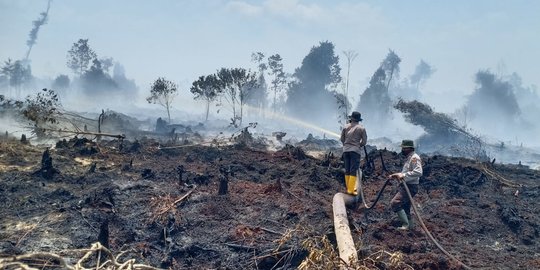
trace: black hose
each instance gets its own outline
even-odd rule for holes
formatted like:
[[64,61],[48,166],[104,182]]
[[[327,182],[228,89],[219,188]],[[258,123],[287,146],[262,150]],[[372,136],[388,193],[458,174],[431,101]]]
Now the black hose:
[[412,197],[409,189],[405,181],[403,181],[403,185],[409,198],[411,204],[413,208],[413,210],[417,217],[424,231],[436,246],[446,255],[457,262],[463,267],[466,269],[473,269],[462,262],[443,248],[433,236],[424,223],[423,220],[420,215],[414,201]]

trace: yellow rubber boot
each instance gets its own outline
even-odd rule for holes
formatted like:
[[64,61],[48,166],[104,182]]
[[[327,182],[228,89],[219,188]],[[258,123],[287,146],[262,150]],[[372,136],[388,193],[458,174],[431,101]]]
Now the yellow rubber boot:
[[350,176],[349,175],[345,175],[345,184],[348,191],[349,188],[349,178]]
[[357,177],[353,175],[350,175],[347,187],[347,193],[353,195],[357,196],[356,183]]

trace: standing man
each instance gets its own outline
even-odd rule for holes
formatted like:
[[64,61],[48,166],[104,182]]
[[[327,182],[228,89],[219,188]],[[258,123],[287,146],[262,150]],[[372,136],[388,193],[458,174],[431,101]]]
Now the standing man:
[[347,193],[356,196],[357,194],[356,185],[357,171],[359,168],[361,153],[361,148],[366,145],[367,139],[366,129],[358,122],[362,121],[361,114],[355,110],[349,117],[349,122],[342,130],[341,137],[341,141],[343,144],[343,154],[345,169],[345,181]]
[[403,225],[398,229],[404,230],[408,230],[412,228],[412,221],[410,213],[411,202],[403,185],[406,184],[413,198],[418,192],[419,179],[422,175],[423,171],[420,157],[415,152],[414,144],[412,140],[403,140],[401,146],[401,153],[406,157],[406,161],[400,173],[394,173],[388,177],[396,179],[400,182],[399,190],[391,201],[392,210],[397,214]]

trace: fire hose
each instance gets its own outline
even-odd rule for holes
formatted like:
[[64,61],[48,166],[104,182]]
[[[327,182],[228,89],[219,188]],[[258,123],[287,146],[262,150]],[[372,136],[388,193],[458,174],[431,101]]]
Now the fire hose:
[[[361,199],[365,209],[369,210],[373,208],[376,205],[380,198],[384,190],[389,183],[391,179],[387,179],[378,193],[376,198],[374,202],[369,206],[367,205],[363,191],[362,182],[363,178],[364,180],[364,175],[360,169],[357,172],[357,178],[359,183],[359,187]],[[388,172],[387,171],[382,155],[382,152],[378,152],[380,153],[380,158],[382,163],[382,167],[384,172]],[[364,145],[364,149],[366,152],[366,149]],[[366,155],[366,161],[367,159],[367,153]],[[358,175],[361,174],[361,176]]]
[[[443,252],[447,256],[458,263],[464,268],[469,270],[473,269],[461,261],[451,254],[445,249],[440,244],[434,237],[428,229],[425,224],[418,210],[408,187],[404,180],[402,183],[405,189],[414,211],[422,228],[427,235],[437,248]],[[363,176],[361,170],[357,170],[357,176],[359,176],[358,174],[362,174],[359,178],[358,179],[361,198],[363,202],[365,209],[369,210],[373,208],[381,197],[382,193],[388,184],[390,180],[390,178],[387,179],[378,194],[375,201],[369,207],[366,203],[361,182],[362,182],[362,176]],[[383,172],[388,172],[385,167],[383,158],[382,157],[382,153],[380,153],[380,156],[383,167]]]
[[422,218],[420,215],[418,210],[412,197],[409,189],[406,183],[404,182],[403,181],[403,185],[410,200],[413,210],[417,217],[424,231],[436,246],[446,255],[450,258],[454,260],[466,269],[473,269],[462,262],[443,248],[433,236],[424,223]]

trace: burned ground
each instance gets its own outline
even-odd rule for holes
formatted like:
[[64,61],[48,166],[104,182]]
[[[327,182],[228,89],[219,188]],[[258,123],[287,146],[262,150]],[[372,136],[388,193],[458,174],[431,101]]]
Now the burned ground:
[[[159,143],[153,140],[92,142],[81,139],[74,139],[59,143],[50,152],[53,167],[58,171],[48,180],[39,173],[44,147],[22,144],[16,141],[3,141],[0,145],[0,212],[1,220],[0,249],[3,256],[39,251],[58,252],[64,250],[85,248],[98,241],[114,251],[126,251],[139,262],[158,267],[180,269],[295,269],[310,254],[305,240],[325,236],[332,242],[332,197],[337,191],[344,191],[339,159],[331,154],[320,160],[309,156],[299,148],[290,145],[276,152],[256,150],[245,145],[211,146],[189,146],[171,149],[161,148]],[[440,156],[423,156],[424,172],[416,202],[428,228],[448,251],[471,267],[490,269],[534,269],[540,267],[539,243],[540,223],[538,204],[540,172],[521,166],[508,166]],[[401,269],[408,265],[416,269],[461,269],[457,263],[448,259],[428,239],[419,226],[409,233],[395,230],[398,223],[388,204],[397,184],[387,187],[379,204],[369,212],[357,209],[350,211],[351,228],[361,256],[365,258],[380,251],[404,253],[399,266],[384,262],[368,264],[381,269]],[[403,161],[396,152],[371,151],[365,192],[369,201],[374,198],[387,176],[382,167],[381,155],[389,171],[399,171]],[[227,195],[218,195],[219,183],[227,183]]]

